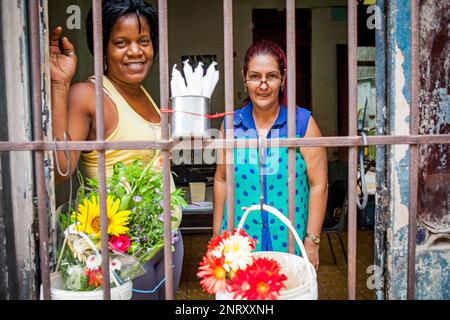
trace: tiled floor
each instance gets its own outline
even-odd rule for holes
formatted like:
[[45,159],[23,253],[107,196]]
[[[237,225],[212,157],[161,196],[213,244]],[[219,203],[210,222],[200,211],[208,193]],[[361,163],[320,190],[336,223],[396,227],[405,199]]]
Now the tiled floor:
[[[330,248],[326,236],[322,236],[322,242],[320,252],[320,265],[318,273],[318,286],[319,300],[342,300],[347,298],[347,267],[336,235],[331,235],[333,249],[337,260],[336,264],[333,263]],[[181,300],[204,300],[213,299],[214,297],[203,292],[199,284],[199,280],[196,276],[198,265],[205,252],[210,235],[208,234],[195,234],[191,235],[183,235],[184,247],[184,258],[183,267],[179,289],[176,295],[176,299]],[[367,288],[366,283],[368,277],[367,268],[373,264],[373,231],[369,230],[358,231],[357,240],[357,262],[356,269],[357,275],[356,294],[356,298],[361,300],[374,299],[374,292]],[[343,232],[341,234],[345,247],[347,242],[347,233]]]

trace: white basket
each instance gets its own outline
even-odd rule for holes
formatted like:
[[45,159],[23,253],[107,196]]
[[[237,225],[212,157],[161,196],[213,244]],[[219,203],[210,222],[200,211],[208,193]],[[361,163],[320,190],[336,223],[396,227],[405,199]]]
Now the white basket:
[[[103,290],[101,289],[93,291],[75,291],[65,290],[63,284],[60,272],[55,272],[50,275],[50,284],[51,296],[52,300],[103,300]],[[132,296],[132,282],[128,281],[122,285],[115,287],[111,289],[111,300],[130,300]],[[41,294],[40,299],[43,300],[43,289],[41,284]]]
[[[65,290],[62,279],[61,274],[58,270],[60,261],[58,261],[56,271],[50,275],[50,291],[52,300],[103,300],[103,291],[100,287],[98,290],[88,291],[77,291]],[[111,289],[111,300],[130,300],[132,297],[132,281],[128,281],[120,285],[117,279],[113,274],[111,278],[116,286]],[[75,234],[81,236],[90,246],[98,257],[102,257],[94,244],[86,234],[75,230],[75,225],[70,225],[65,231],[65,235],[66,237],[70,234]],[[64,251],[67,238],[64,241],[60,256],[60,260]],[[40,299],[43,300],[43,287],[41,284],[40,291]]]
[[[254,252],[252,255],[258,257],[264,257],[271,258],[277,261],[281,267],[281,271],[287,278],[285,284],[287,289],[282,289],[278,298],[280,300],[317,300],[318,296],[317,275],[314,267],[310,262],[303,244],[298,234],[288,219],[280,212],[275,208],[267,205],[263,205],[263,209],[279,218],[289,229],[293,234],[296,241],[302,253],[302,257],[288,253],[269,251]],[[261,205],[253,205],[245,211],[239,225],[237,231],[241,230],[244,223],[250,211],[260,211]],[[216,300],[233,300],[233,293],[223,292],[216,292]]]

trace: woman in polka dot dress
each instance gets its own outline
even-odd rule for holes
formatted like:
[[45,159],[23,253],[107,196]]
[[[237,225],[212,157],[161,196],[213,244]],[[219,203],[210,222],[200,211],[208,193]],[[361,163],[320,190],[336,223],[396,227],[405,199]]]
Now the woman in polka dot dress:
[[[248,93],[245,106],[234,113],[234,131],[235,139],[256,139],[261,136],[266,139],[283,138],[287,137],[286,78],[286,57],[281,48],[271,41],[264,40],[253,44],[247,51],[244,59],[242,72],[245,88]],[[259,160],[259,151],[255,148],[236,148],[234,154],[235,194],[235,227],[240,221],[245,207],[260,203],[261,185],[265,204],[275,207],[288,217],[288,149],[271,146],[263,150],[261,166]],[[319,262],[319,240],[327,203],[327,157],[325,148],[311,147],[309,148],[300,148],[296,154],[296,165],[295,228],[303,240],[310,261],[317,269]],[[264,211],[262,212],[252,212],[248,217],[244,226],[246,232],[257,240],[256,250],[288,252],[288,230],[277,218]],[[227,228],[225,152],[218,155],[218,162],[214,182],[214,216],[213,229],[215,235]],[[315,121],[308,110],[296,107],[296,137],[320,137],[321,133]],[[221,128],[222,135],[226,126],[225,120]],[[260,177],[260,167],[262,172],[262,184]],[[296,255],[300,252],[296,244]]]

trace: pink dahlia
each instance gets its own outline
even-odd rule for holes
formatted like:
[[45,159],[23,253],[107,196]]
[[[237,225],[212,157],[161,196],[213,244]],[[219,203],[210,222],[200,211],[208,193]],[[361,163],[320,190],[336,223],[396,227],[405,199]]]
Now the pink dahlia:
[[111,250],[119,252],[124,253],[130,248],[131,242],[129,237],[125,235],[121,235],[119,236],[112,236],[109,242],[109,243]]

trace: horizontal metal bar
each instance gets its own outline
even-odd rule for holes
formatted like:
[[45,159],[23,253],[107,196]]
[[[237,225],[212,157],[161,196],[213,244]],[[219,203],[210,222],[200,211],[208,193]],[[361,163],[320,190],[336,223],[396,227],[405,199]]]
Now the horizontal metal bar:
[[[214,140],[204,140],[200,143],[188,141],[176,141],[172,140],[160,141],[121,141],[107,142],[95,141],[51,142],[43,142],[39,141],[31,142],[10,142],[4,141],[0,142],[0,152],[13,151],[33,151],[72,150],[140,150],[144,149],[179,150],[217,149],[232,148],[257,148],[257,139],[244,140],[240,139],[227,142],[225,139],[216,139]],[[269,139],[264,143],[263,147],[274,147],[277,145],[280,147],[342,147],[361,146],[363,143],[360,136],[348,136],[344,137],[293,138]],[[367,136],[367,145],[393,145],[397,144],[410,145],[433,144],[450,144],[450,135],[439,134],[441,135],[409,135],[389,136]]]
[[184,231],[193,230],[213,230],[213,228],[211,227],[181,227],[180,229],[181,231],[186,230]]

